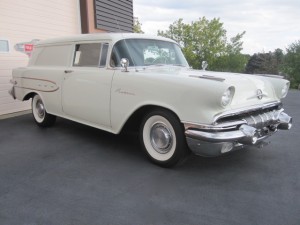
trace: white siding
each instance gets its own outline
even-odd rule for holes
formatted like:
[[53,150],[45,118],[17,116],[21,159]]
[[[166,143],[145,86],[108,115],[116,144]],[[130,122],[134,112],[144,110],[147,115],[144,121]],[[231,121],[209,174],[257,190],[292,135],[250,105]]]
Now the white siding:
[[0,0],[0,38],[9,40],[10,48],[10,53],[0,53],[0,115],[30,109],[30,102],[22,102],[12,99],[8,92],[11,85],[9,82],[11,75],[12,68],[23,66],[26,66],[28,62],[28,57],[24,54],[14,50],[15,43],[30,41],[33,39],[46,39],[56,37],[76,34],[80,34],[78,0],[25,0]]

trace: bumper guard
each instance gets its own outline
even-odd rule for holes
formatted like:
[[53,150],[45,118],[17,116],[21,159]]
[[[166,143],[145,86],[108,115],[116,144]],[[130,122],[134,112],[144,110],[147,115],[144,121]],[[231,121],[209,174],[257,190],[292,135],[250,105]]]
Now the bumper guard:
[[236,149],[245,145],[255,145],[259,146],[262,141],[273,134],[279,129],[283,130],[287,130],[291,129],[292,125],[292,118],[285,113],[281,110],[273,114],[277,116],[271,119],[271,124],[265,127],[261,128],[256,128],[247,124],[245,120],[236,121],[222,124],[215,125],[204,125],[196,124],[184,123],[186,129],[185,133],[188,145],[193,152],[198,155],[209,156],[216,156],[229,151]]

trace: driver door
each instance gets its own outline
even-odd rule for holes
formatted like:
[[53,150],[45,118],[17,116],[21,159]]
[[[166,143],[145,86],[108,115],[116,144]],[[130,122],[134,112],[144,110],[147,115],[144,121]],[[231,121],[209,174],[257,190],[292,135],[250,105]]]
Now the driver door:
[[114,72],[113,70],[107,70],[106,66],[108,47],[108,43],[83,43],[81,44],[75,44],[75,50],[73,64],[70,68],[64,71],[64,75],[62,89],[62,107],[65,114],[74,119],[93,125],[110,127],[110,92],[112,79]]

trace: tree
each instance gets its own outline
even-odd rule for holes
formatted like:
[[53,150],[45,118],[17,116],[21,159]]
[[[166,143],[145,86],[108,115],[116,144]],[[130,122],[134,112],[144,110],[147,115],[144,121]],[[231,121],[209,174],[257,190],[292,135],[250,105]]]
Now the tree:
[[256,53],[252,56],[250,58],[247,64],[246,69],[246,73],[253,74],[279,74],[280,72],[280,68],[283,61],[284,55],[282,50],[281,49],[277,49],[273,52],[265,53]]
[[201,68],[202,61],[208,61],[208,67],[211,70],[231,71],[238,72],[243,71],[248,58],[243,57],[240,52],[242,49],[242,44],[241,40],[245,32],[238,34],[228,42],[225,29],[223,27],[223,23],[220,22],[220,19],[215,19],[209,20],[204,17],[198,19],[198,21],[194,21],[189,24],[184,23],[183,19],[179,19],[169,26],[169,29],[165,31],[158,31],[158,35],[170,38],[179,43],[182,48],[183,52],[189,63],[194,68]]
[[137,17],[134,18],[133,31],[135,33],[144,33],[142,30],[141,26],[143,25],[139,22],[139,21]]
[[294,88],[298,88],[300,84],[300,40],[299,40],[289,45],[289,46],[286,50],[287,52],[283,59],[283,63],[282,68],[283,72],[284,72],[288,75],[291,82],[291,87]]

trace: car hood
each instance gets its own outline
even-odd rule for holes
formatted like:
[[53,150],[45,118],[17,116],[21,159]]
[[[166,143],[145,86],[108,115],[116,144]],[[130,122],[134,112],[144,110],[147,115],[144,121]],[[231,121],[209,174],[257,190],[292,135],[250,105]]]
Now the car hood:
[[[199,84],[198,86],[200,90],[203,80],[211,80],[210,84],[212,85],[212,92],[214,88],[223,87],[226,83],[228,87],[233,86],[235,89],[235,94],[230,106],[232,109],[252,105],[257,105],[277,101],[281,100],[278,96],[279,91],[274,89],[278,88],[281,90],[282,86],[287,82],[283,79],[265,76],[257,75],[252,75],[236,73],[220,72],[216,72],[201,70],[195,70],[186,68],[170,67],[166,67],[162,66],[162,67],[144,70],[152,73],[157,71],[157,74],[176,75],[181,77],[190,81],[191,79]],[[262,98],[257,97],[259,92],[263,93],[262,94]],[[224,85],[219,85],[221,83]]]
[[[231,73],[204,71],[191,70],[187,70],[181,73],[191,78],[206,79],[210,79],[215,82],[223,82],[235,88],[235,92],[234,97],[231,104],[231,108],[236,106],[240,107],[250,105],[265,103],[279,100],[275,90],[270,80],[276,78],[272,78],[255,75],[240,74],[236,73]],[[259,97],[258,93],[262,93],[262,98]]]

